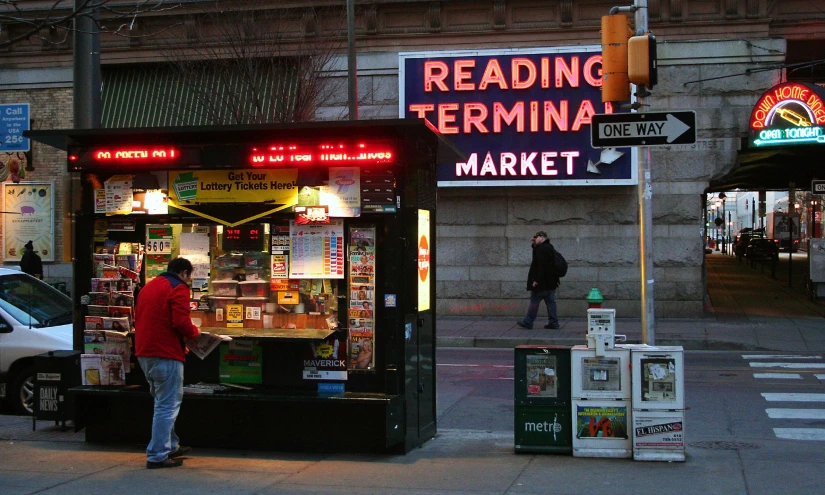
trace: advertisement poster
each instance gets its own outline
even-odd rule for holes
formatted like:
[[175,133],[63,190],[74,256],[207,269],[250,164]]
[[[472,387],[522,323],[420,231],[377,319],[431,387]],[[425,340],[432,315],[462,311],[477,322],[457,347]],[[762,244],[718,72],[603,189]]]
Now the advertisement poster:
[[344,279],[344,271],[343,220],[333,220],[327,225],[296,225],[294,221],[290,221],[290,251],[292,255],[289,265],[289,278]]
[[675,418],[655,417],[634,417],[634,448],[647,447],[651,447],[669,449],[680,449],[684,448],[684,436],[683,421]]
[[356,167],[331,167],[329,171],[329,184],[320,188],[320,205],[328,205],[328,215],[332,217],[360,217],[361,201],[360,169]]
[[619,438],[628,439],[627,407],[614,407],[598,406],[596,407],[576,406],[576,432],[577,438]]
[[245,326],[243,325],[244,318],[244,306],[241,304],[228,304],[226,308],[226,317],[227,327],[232,327],[236,328]]
[[558,384],[556,372],[556,356],[548,355],[526,355],[526,367],[527,377],[526,384],[528,397],[549,397],[553,398],[558,397]]
[[132,213],[133,198],[132,185],[133,176],[129,175],[115,175],[105,181],[104,186],[106,201],[106,215],[124,215]]
[[35,251],[40,256],[42,261],[54,261],[55,242],[54,237],[54,184],[49,182],[3,183],[3,211],[7,213],[3,214],[3,241],[4,257],[6,262],[20,261],[24,250],[24,245],[31,240]]
[[234,340],[220,345],[219,383],[262,384],[262,348],[256,341],[242,340]]
[[165,271],[171,259],[172,249],[173,229],[171,225],[147,225],[146,230],[146,281],[147,283]]
[[257,203],[296,204],[298,192],[297,181],[298,169],[284,169],[226,170],[169,171],[168,182],[172,191],[169,196],[179,205],[202,203],[236,203],[241,197],[243,202]]
[[418,311],[420,312],[429,310],[431,305],[430,276],[430,245],[431,239],[430,212],[427,210],[418,210],[418,241],[417,245],[418,299]]
[[347,380],[346,346],[338,340],[334,338],[320,343],[308,343],[302,361],[303,367],[303,371],[302,375],[304,380]]

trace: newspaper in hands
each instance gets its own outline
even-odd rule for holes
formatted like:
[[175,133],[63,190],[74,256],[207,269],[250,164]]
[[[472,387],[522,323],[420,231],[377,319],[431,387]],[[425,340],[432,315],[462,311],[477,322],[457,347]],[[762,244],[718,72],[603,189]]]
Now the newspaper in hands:
[[197,337],[185,339],[185,343],[189,350],[202,360],[207,356],[222,342],[227,342],[232,340],[232,338],[224,335],[212,334],[208,332],[201,332]]

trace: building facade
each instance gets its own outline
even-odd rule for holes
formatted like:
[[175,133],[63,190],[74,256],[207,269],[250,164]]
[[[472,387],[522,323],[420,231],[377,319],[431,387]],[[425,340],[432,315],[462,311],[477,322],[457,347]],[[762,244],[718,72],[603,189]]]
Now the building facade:
[[[804,64],[825,58],[825,1],[717,0],[648,0],[649,27],[658,39],[659,83],[645,100],[647,111],[695,110],[697,118],[697,145],[651,147],[655,315],[661,317],[697,317],[703,314],[706,294],[703,229],[706,212],[706,196],[714,181],[735,168],[753,105],[764,91],[785,79],[823,83],[822,66]],[[605,298],[605,306],[616,308],[620,317],[637,317],[640,313],[640,238],[637,187],[631,184],[610,185],[593,184],[506,185],[439,188],[437,230],[439,244],[437,310],[440,315],[521,315],[526,307],[525,281],[530,258],[529,239],[538,229],[547,231],[551,241],[568,259],[570,269],[557,293],[560,316],[583,316],[590,287],[598,287]],[[515,49],[547,51],[599,45],[600,20],[616,3],[597,0],[388,1],[356,2],[359,119],[402,117],[401,53]],[[0,73],[0,103],[29,102],[35,129],[72,127],[71,42],[35,39],[10,45],[0,55],[5,70]],[[170,52],[182,58],[198,53],[196,47],[216,44],[217,30],[208,27],[196,1],[158,15],[137,18],[132,37],[101,36],[105,100],[107,73],[137,68],[137,74],[170,62]],[[301,53],[308,40],[334,40],[323,49],[334,51],[319,73],[326,97],[317,99],[313,116],[321,121],[347,118],[345,40],[340,9],[321,10],[323,2],[297,1],[271,30],[279,32],[279,56]],[[56,181],[55,238],[58,244],[56,262],[48,265],[46,278],[61,279],[70,276],[71,253],[64,248],[71,223],[64,155],[51,148],[34,144],[33,169],[24,179]],[[231,2],[233,6],[276,9],[266,2]],[[244,43],[262,44],[266,41],[250,33]],[[124,92],[123,98],[140,98]]]

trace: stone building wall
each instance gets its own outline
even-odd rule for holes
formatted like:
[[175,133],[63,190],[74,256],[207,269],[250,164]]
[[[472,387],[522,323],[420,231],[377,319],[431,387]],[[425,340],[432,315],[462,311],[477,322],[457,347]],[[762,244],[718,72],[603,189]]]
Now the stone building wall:
[[[0,104],[29,103],[32,127],[36,129],[56,129],[72,127],[72,90],[70,84],[65,82],[66,71],[7,71],[6,76],[0,79]],[[34,144],[32,159],[34,170],[26,172],[23,183],[30,181],[54,182],[54,235],[55,243],[54,262],[44,262],[44,280],[50,282],[64,282],[71,288],[72,271],[71,258],[71,220],[69,216],[70,209],[68,204],[70,191],[65,153],[45,145]],[[18,261],[6,262],[4,252],[1,256],[3,266],[16,268],[20,265]],[[0,224],[0,239],[3,234]],[[9,177],[5,182],[12,182]]]

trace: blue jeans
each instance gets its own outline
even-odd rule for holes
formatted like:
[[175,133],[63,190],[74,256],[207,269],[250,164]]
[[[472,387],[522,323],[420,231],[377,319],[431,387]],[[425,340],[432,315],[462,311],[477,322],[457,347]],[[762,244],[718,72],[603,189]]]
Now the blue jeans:
[[549,325],[554,326],[558,325],[556,300],[555,299],[555,290],[545,290],[543,291],[531,291],[530,302],[524,322],[528,327],[532,327],[537,317],[538,311],[541,301],[544,301],[547,307],[548,313],[548,321]]
[[150,393],[154,398],[154,413],[152,427],[152,437],[147,449],[147,460],[153,462],[161,462],[167,459],[170,453],[178,447],[179,440],[174,430],[174,424],[179,412],[183,396],[183,363],[174,359],[149,357],[137,357],[149,384]]

